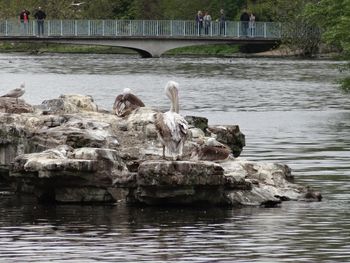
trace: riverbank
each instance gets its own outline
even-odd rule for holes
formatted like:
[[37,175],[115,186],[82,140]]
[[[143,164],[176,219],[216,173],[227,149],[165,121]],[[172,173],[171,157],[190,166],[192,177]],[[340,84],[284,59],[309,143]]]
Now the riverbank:
[[[260,52],[244,52],[240,46],[234,45],[208,45],[206,46],[191,46],[174,49],[167,52],[162,56],[206,56],[229,57],[247,57],[252,58],[256,57],[277,58],[292,58],[301,57],[300,52],[294,51],[284,46],[273,48]],[[37,43],[10,43],[6,42],[2,43],[0,41],[0,53],[22,52],[32,54],[55,53],[88,54],[124,54],[137,55],[138,53],[130,49],[120,47],[106,46],[82,45],[51,44]],[[316,58],[327,59],[338,59],[340,55],[339,53],[331,52],[323,52],[314,57]]]

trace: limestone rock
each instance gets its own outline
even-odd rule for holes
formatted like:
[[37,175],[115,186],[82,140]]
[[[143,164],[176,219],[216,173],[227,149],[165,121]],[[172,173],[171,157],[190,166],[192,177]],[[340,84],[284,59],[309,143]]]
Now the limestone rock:
[[154,124],[156,111],[148,107],[140,107],[135,110],[131,113],[127,119],[127,124],[129,129],[133,129],[139,131],[144,131],[149,124]]
[[20,99],[17,100],[16,98],[4,97],[0,97],[0,112],[5,113],[17,114],[26,113],[30,113],[34,111],[33,107],[25,102],[24,100]]
[[[186,142],[182,161],[169,162],[161,159],[162,148],[157,138],[154,122],[155,110],[145,107],[135,110],[126,118],[120,118],[110,113],[98,111],[91,98],[84,96],[62,96],[55,100],[45,102],[43,106],[46,110],[18,114],[0,113],[0,183],[11,184],[18,193],[25,192],[35,194],[41,202],[50,201],[67,203],[78,202],[118,202],[150,204],[201,205],[213,205],[242,206],[247,205],[274,206],[286,200],[321,201],[321,194],[309,188],[294,184],[290,168],[284,165],[251,162],[229,158],[223,162],[217,163],[191,160],[190,157],[196,147],[208,139],[197,123],[196,118],[192,116],[191,133]],[[239,155],[245,143],[244,136],[239,130],[238,126],[212,126],[207,129],[218,141],[235,149],[235,156]],[[200,123],[207,123],[204,118]]]
[[[251,184],[252,190],[249,198],[247,199],[246,193],[236,192],[231,193],[229,198],[232,199],[232,203],[239,202],[245,205],[250,204],[257,204],[262,203],[264,199],[268,197],[269,199],[282,201],[289,200],[301,200],[306,192],[306,188],[293,183],[293,177],[290,169],[288,166],[274,163],[259,163],[240,160],[241,161],[226,162],[222,164],[225,171],[225,176],[230,177],[243,179]],[[244,199],[249,201],[243,201]]]
[[240,130],[238,125],[227,125],[223,126],[209,126],[207,130],[214,136],[216,137],[216,140],[224,144],[228,145],[231,149],[234,156],[234,157],[238,157],[242,151],[244,146],[245,146],[245,136]]
[[92,97],[90,96],[76,95],[62,95],[57,99],[46,100],[42,102],[41,108],[45,110],[43,111],[47,114],[72,113],[76,113],[84,111],[90,111],[95,112],[99,111],[97,106],[94,102]]
[[14,161],[10,176],[16,183],[17,191],[32,193],[37,196],[39,200],[55,202],[114,202],[113,193],[108,190],[117,178],[124,176],[128,171],[117,151],[108,149],[92,148],[87,148],[73,149],[68,146],[61,146],[54,149],[50,149],[39,153],[26,154],[16,157]]
[[206,130],[208,127],[208,119],[204,117],[194,116],[185,116],[185,118],[188,123],[190,127],[192,126],[201,130],[204,132],[206,132]]
[[167,187],[174,186],[191,185],[189,186],[206,185],[223,185],[225,181],[222,167],[220,165],[210,162],[173,161],[148,161],[142,163],[139,168],[137,178],[137,182],[139,186],[167,185]]
[[136,179],[137,188],[134,192],[134,201],[150,205],[165,204],[188,205],[200,204],[213,205],[219,205],[224,203],[223,189],[223,185],[225,181],[222,168],[218,164],[207,162],[200,162],[178,161],[174,162],[168,161],[148,161],[141,164]]
[[[257,165],[262,174],[257,179],[255,174],[247,167],[255,163],[230,161],[220,165],[212,162],[197,162],[179,161],[175,162],[163,161],[148,161],[141,164],[136,179],[137,188],[134,195],[134,201],[148,204],[180,204],[184,205],[197,203],[211,205],[244,206],[275,206],[281,203],[283,197],[289,200],[293,199],[297,200],[301,197],[303,192],[297,186],[287,181],[290,173],[287,167],[276,165]],[[287,191],[282,192],[280,187],[284,187]]]

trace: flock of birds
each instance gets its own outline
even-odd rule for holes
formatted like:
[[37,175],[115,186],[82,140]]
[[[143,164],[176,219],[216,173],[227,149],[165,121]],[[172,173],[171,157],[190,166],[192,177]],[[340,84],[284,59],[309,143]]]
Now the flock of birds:
[[[166,153],[176,160],[181,159],[185,142],[188,136],[188,124],[184,117],[179,114],[179,95],[178,97],[179,84],[174,81],[169,81],[165,87],[165,95],[169,98],[171,103],[170,110],[164,113],[159,112],[155,114],[155,125],[158,135],[158,136],[163,148],[163,158],[166,159]],[[213,138],[209,138],[206,142],[201,142],[198,147],[196,147],[191,156],[192,159],[214,161],[227,159],[231,153],[231,149],[227,146],[217,141]],[[116,115],[120,117],[128,116],[132,111],[140,107],[144,107],[146,105],[137,96],[131,93],[131,90],[126,88],[123,92],[124,93],[117,96],[113,106],[113,110]],[[11,89],[7,94],[0,96],[3,97],[15,98],[18,104],[18,98],[25,94],[25,85],[23,82],[19,88]]]
[[[170,110],[164,113],[159,112],[155,114],[155,125],[159,139],[162,144],[163,150],[163,159],[167,159],[165,153],[175,159],[180,159],[183,154],[183,150],[185,142],[188,136],[188,124],[184,117],[179,114],[179,95],[178,97],[179,84],[174,81],[169,81],[165,87],[165,94],[171,101]],[[231,149],[227,146],[219,142],[213,138],[209,138],[206,142],[201,142],[197,148],[191,153],[191,159],[214,161],[227,159],[231,153]],[[124,89],[123,93],[117,96],[113,106],[113,109],[116,115],[120,117],[124,117],[130,114],[134,110],[140,107],[144,107],[146,105],[136,95],[132,94],[130,89]]]

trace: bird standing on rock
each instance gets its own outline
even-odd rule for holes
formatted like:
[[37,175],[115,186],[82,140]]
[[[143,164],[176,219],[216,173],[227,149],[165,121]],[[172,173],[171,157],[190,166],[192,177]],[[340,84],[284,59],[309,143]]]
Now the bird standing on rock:
[[22,83],[19,88],[14,88],[16,89],[11,90],[6,94],[1,96],[1,97],[5,97],[16,98],[16,102],[18,103],[18,98],[22,96],[25,92],[25,83]]
[[170,99],[171,103],[170,110],[164,113],[155,113],[155,126],[160,140],[163,146],[163,159],[165,159],[165,150],[167,150],[167,153],[173,157],[173,159],[179,159],[182,155],[183,151],[183,147],[187,137],[188,128],[188,124],[184,117],[179,114],[179,107],[178,90],[179,84],[173,81],[169,81],[166,85],[165,90],[166,96]]

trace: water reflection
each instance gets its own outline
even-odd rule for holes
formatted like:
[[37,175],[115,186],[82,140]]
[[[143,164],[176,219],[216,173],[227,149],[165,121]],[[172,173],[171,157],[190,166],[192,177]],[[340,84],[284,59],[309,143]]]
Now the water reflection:
[[[350,256],[348,249],[350,222],[348,208],[349,202],[337,202],[337,204],[327,201],[322,203],[297,203],[291,202],[277,209],[244,208],[235,210],[220,208],[201,209],[159,208],[137,208],[121,206],[33,206],[33,202],[27,199],[23,200],[14,199],[5,205],[9,214],[1,219],[0,236],[0,244],[2,251],[0,258],[5,260],[20,259],[26,262],[35,262],[39,260],[79,262],[83,259],[89,262],[99,261],[108,262],[163,261],[177,260],[183,262],[204,262],[214,260],[224,261],[253,262],[275,261],[282,262],[317,262],[330,259],[345,262]],[[18,213],[20,207],[24,208]]]

